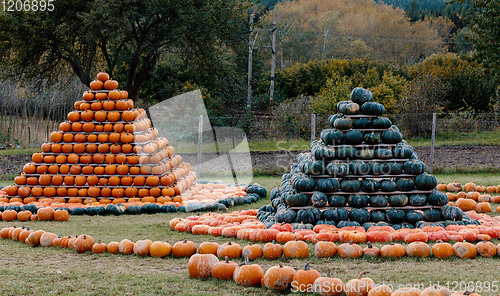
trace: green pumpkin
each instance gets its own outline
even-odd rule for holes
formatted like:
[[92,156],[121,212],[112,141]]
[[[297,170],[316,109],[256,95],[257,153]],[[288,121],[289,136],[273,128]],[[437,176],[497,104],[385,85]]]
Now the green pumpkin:
[[350,130],[345,134],[344,143],[348,145],[360,145],[362,142],[363,144],[363,135],[360,131],[356,130]]
[[415,184],[413,181],[413,180],[405,178],[399,178],[396,182],[397,187],[399,191],[411,191],[415,189]]
[[342,220],[344,221],[340,221],[337,225],[337,226],[339,229],[345,227],[357,227],[361,225],[358,222],[354,221],[350,221]]
[[375,150],[375,157],[379,159],[389,159],[393,157],[392,150],[388,148],[379,148]]
[[371,120],[370,118],[358,118],[360,119],[355,119],[353,122],[353,128],[356,129],[369,129],[372,127]]
[[358,150],[357,158],[365,160],[370,160],[375,158],[375,150],[373,149],[368,149],[362,148],[364,149]]
[[442,220],[442,218],[441,211],[438,209],[427,209],[423,211],[424,215],[424,220],[428,222],[434,222]]
[[383,143],[388,144],[396,144],[402,141],[402,134],[398,131],[395,130],[391,128],[388,129],[382,133],[381,139]]
[[459,221],[463,219],[463,215],[464,215],[463,211],[459,208],[454,206],[452,206],[445,204],[441,211],[443,220]]
[[393,150],[393,155],[395,158],[402,159],[409,159],[414,151],[412,147],[407,145],[402,145],[395,147]]
[[324,174],[326,170],[325,169],[325,163],[321,160],[317,160],[312,163],[312,164],[309,171],[309,174],[316,175]]
[[321,140],[327,145],[335,145],[342,144],[344,140],[344,133],[336,129],[325,129],[321,131],[320,136]]
[[418,175],[424,173],[426,169],[426,167],[425,163],[419,160],[410,160],[406,162],[405,162],[403,167],[406,174],[411,174]]
[[401,163],[393,162],[388,162],[390,163],[386,163],[386,165],[388,172],[387,174],[392,175],[398,175],[403,173],[403,166]]
[[429,204],[436,206],[441,206],[445,205],[449,202],[449,198],[448,197],[445,193],[437,191],[434,191],[429,195],[428,200]]
[[386,211],[384,210],[373,210],[371,211],[370,212],[370,221],[376,223],[386,221]]
[[316,183],[314,179],[305,175],[301,174],[296,174],[292,177],[291,181],[292,183],[292,187],[301,192],[309,192],[314,190],[316,186]]
[[373,162],[369,164],[369,171],[371,175],[384,175],[387,170],[386,165],[383,163],[381,163]]
[[334,123],[334,127],[339,130],[348,130],[352,128],[353,122],[351,119],[352,118],[344,117],[340,117],[342,118],[337,118]]
[[116,205],[112,204],[108,204],[106,207],[106,211],[110,214],[117,216],[123,214],[124,214],[125,211],[120,211],[118,207]]
[[140,207],[136,205],[131,205],[126,208],[126,214],[135,215],[142,213],[141,212],[141,207]]
[[427,174],[428,173],[424,173],[419,175],[415,178],[415,184],[418,190],[430,190],[434,189],[437,185],[437,180],[435,176]]
[[337,158],[342,159],[352,159],[356,157],[358,153],[358,150],[354,147],[347,146],[343,146],[338,148],[336,154]]
[[392,192],[396,191],[397,187],[396,183],[393,181],[388,179],[384,179],[379,181],[382,193],[383,192]]
[[367,195],[351,194],[353,195],[349,195],[347,201],[349,206],[355,208],[363,208],[367,206],[368,205],[368,201],[369,199]]
[[375,192],[380,190],[380,186],[379,182],[374,179],[368,178],[369,179],[365,179],[362,183],[362,190],[365,192]]
[[418,222],[425,220],[425,219],[424,215],[422,211],[417,211],[411,210],[406,212],[406,221],[409,223],[415,224]]
[[388,202],[388,198],[386,196],[382,195],[373,195],[369,197],[369,203],[371,207],[383,207],[387,206]]
[[333,178],[327,178],[323,179],[317,180],[316,185],[317,190],[325,193],[329,193],[337,191],[340,187],[340,184],[337,179]]
[[361,186],[361,182],[358,180],[357,179],[353,180],[346,179],[341,182],[341,190],[345,192],[356,192],[360,191]]
[[326,206],[327,202],[328,202],[328,198],[324,193],[319,191],[315,191],[311,197],[311,202],[312,206],[317,207],[322,207]]
[[94,216],[97,215],[97,207],[88,207],[86,210],[86,214],[90,216]]
[[359,222],[357,223],[362,224],[370,221],[370,214],[366,209],[356,208],[357,209],[352,209],[349,213],[349,219],[352,221]]
[[349,166],[349,173],[353,175],[365,175],[369,173],[369,166],[364,162],[360,160],[354,160]]
[[384,117],[376,117],[378,118],[373,118],[371,121],[372,127],[375,129],[387,129],[391,127],[392,125],[392,123],[388,118]]
[[330,195],[328,198],[328,205],[331,207],[345,207],[347,203],[347,199],[345,196],[341,195]]
[[356,103],[352,102],[347,102],[349,103],[345,103],[339,106],[338,111],[341,113],[348,115],[354,115],[358,114],[360,110],[360,106]]
[[328,119],[328,124],[333,128],[334,128],[334,124],[335,120],[342,117],[344,115],[340,114],[333,114],[335,115],[330,115]]
[[[339,216],[339,221],[347,221],[349,218],[349,213],[346,209],[342,208],[338,208],[337,210],[338,218]],[[337,227],[341,228],[340,226]]]
[[309,223],[314,225],[318,221],[320,220],[321,216],[321,211],[315,208],[311,209],[302,209],[297,212],[296,222],[297,221],[298,222]]
[[340,109],[342,105],[353,102],[351,101],[346,100],[342,101],[341,100],[338,104],[337,102],[337,109]]
[[346,176],[349,172],[349,165],[348,165],[345,163],[330,162],[326,167],[326,171],[328,174],[329,175],[334,177],[335,178],[340,178]]
[[388,223],[389,222],[395,224],[404,222],[406,219],[406,215],[404,211],[402,210],[392,208],[392,209],[387,210],[386,214]]
[[[319,146],[314,146],[311,150],[311,152],[313,156],[316,160],[330,160],[335,158],[335,149],[331,147],[327,147],[322,145],[317,145]],[[308,173],[310,168],[308,168]],[[312,162],[311,165],[312,167]]]
[[328,209],[322,212],[324,221],[325,220],[328,221],[338,222],[339,220],[338,214],[336,209]]
[[287,208],[289,209],[278,211],[277,211],[275,216],[276,222],[281,223],[285,222],[286,223],[291,223],[295,221],[296,219],[297,214],[293,209]]
[[388,197],[388,201],[390,206],[395,207],[403,207],[407,205],[409,199],[407,195],[401,194],[399,195],[392,195]]
[[367,102],[369,102],[373,100],[373,94],[370,90],[360,87],[355,87],[352,91],[350,95],[350,100],[360,105],[362,105]]
[[365,144],[371,145],[375,145],[380,143],[381,141],[381,137],[379,133],[371,132],[370,133],[366,133],[363,138]]
[[382,115],[385,111],[385,106],[377,102],[368,102],[364,104],[363,104],[360,109],[361,113],[367,115],[374,115],[378,116]]
[[309,197],[306,195],[302,193],[298,193],[294,194],[291,194],[286,196],[285,200],[286,204],[292,207],[300,207],[307,206],[309,203]]
[[408,205],[413,206],[423,206],[427,204],[427,197],[428,196],[419,194],[420,195],[410,195],[408,201]]

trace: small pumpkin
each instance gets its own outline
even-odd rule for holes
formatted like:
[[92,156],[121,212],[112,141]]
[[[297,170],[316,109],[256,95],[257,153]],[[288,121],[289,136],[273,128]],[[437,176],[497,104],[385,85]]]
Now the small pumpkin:
[[493,257],[497,254],[497,250],[495,245],[491,242],[485,241],[481,241],[476,244],[476,248],[478,253],[481,257]]
[[92,251],[95,255],[96,254],[102,253],[107,251],[107,246],[106,244],[101,242],[101,240],[97,240],[99,241],[93,245],[92,247]]
[[135,243],[133,249],[134,254],[141,256],[148,256],[150,253],[150,248],[153,242],[150,240],[145,238],[136,242]]
[[256,286],[260,284],[264,274],[262,269],[260,265],[256,264],[249,264],[248,258],[245,258],[245,262],[241,264],[234,270],[233,277],[234,281],[238,284],[244,286]]
[[276,243],[276,241],[273,241],[273,242],[265,244],[263,250],[263,256],[264,258],[273,260],[281,257],[283,252],[283,249],[281,245]]
[[322,241],[318,241],[315,245],[315,257],[319,258],[328,257],[333,257],[337,252],[337,248],[334,242]]
[[432,253],[434,257],[442,259],[443,258],[447,258],[451,257],[454,253],[454,250],[452,245],[448,243],[440,241],[437,241],[432,247]]
[[191,278],[206,278],[211,276],[211,272],[213,267],[219,262],[218,258],[212,254],[195,254],[190,257],[188,264],[188,272]]
[[339,246],[337,250],[339,256],[343,258],[358,258],[362,256],[363,255],[363,251],[361,247],[357,244],[351,242],[349,243],[344,243],[340,245]]
[[421,290],[415,287],[402,287],[404,288],[399,288],[399,289],[393,292],[391,296],[421,296],[419,295],[423,292]]
[[326,277],[319,277],[313,282],[314,292],[319,294],[322,296],[339,296],[343,295],[344,291],[344,283],[340,279],[336,278],[332,278],[328,269]]
[[225,257],[225,260],[219,262],[214,265],[211,271],[211,274],[213,278],[215,278],[223,280],[228,280],[233,278],[233,276],[234,270],[239,266],[235,262],[231,261],[230,262],[228,257]]
[[396,243],[392,243],[389,245],[385,245],[380,249],[380,253],[382,257],[389,257],[400,258],[405,256],[406,255],[406,251],[405,247],[400,244]]
[[344,289],[346,296],[367,296],[370,290],[375,287],[375,285],[374,281],[370,278],[362,278],[362,277],[365,273],[366,272],[361,272],[356,279],[352,279],[347,282],[344,288]]
[[229,242],[219,246],[217,250],[217,255],[219,258],[223,258],[227,257],[230,259],[236,258],[240,258],[242,254],[242,248],[239,244],[231,242]]
[[150,249],[150,255],[153,257],[165,257],[171,254],[172,250],[172,246],[168,243],[161,241],[156,241],[151,244]]
[[455,256],[459,257],[460,258],[467,258],[471,259],[477,256],[477,250],[476,248],[472,243],[466,242],[458,242],[453,245],[453,247]]
[[278,266],[274,266],[268,269],[263,276],[261,281],[262,285],[269,289],[280,290],[284,290],[288,289],[291,285],[296,272],[293,267],[285,266],[280,262]]
[[310,268],[310,262],[307,262],[303,270],[298,270],[294,276],[293,279],[294,286],[297,287],[298,291],[305,292],[313,292],[314,290],[314,284],[315,280],[321,276],[320,274],[317,270],[313,269]]
[[198,248],[198,253],[201,254],[212,254],[217,255],[217,250],[219,246],[219,244],[215,242],[204,242],[200,244]]
[[92,251],[92,247],[95,243],[94,239],[89,235],[84,234],[77,237],[75,244],[75,250],[79,253],[84,253],[90,251]]
[[452,293],[452,291],[445,287],[434,285],[435,286],[431,286],[423,290],[420,296],[450,296]]
[[309,257],[309,251],[308,244],[303,241],[296,240],[292,241],[287,241],[283,247],[283,255],[287,258],[305,258]]
[[380,251],[378,247],[372,245],[371,242],[368,242],[368,246],[363,249],[363,255],[365,256],[369,256],[376,257],[380,256]]
[[189,257],[196,253],[197,249],[197,247],[195,243],[186,239],[183,241],[177,242],[173,245],[172,250],[172,254],[173,256],[178,258],[183,257]]
[[370,290],[368,293],[368,296],[391,296],[393,291],[391,287],[387,285],[383,284],[381,285],[377,285],[371,289]]
[[406,248],[406,253],[411,257],[429,257],[431,250],[428,244],[423,242],[411,242]]
[[249,259],[250,260],[254,260],[259,258],[262,257],[263,253],[262,247],[261,246],[257,244],[252,244],[250,243],[242,249],[242,256]]

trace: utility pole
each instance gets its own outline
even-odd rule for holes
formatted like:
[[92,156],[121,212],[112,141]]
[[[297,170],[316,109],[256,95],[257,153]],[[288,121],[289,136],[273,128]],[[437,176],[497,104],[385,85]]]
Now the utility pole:
[[251,110],[252,89],[252,63],[253,47],[254,45],[252,41],[253,37],[253,13],[252,15],[251,13],[249,22],[250,24],[249,48],[248,69],[248,83],[247,104],[247,110]]
[[275,71],[276,57],[276,29],[277,31],[276,24],[276,18],[273,19],[272,38],[272,50],[271,67],[270,96],[270,101],[272,105],[274,94]]

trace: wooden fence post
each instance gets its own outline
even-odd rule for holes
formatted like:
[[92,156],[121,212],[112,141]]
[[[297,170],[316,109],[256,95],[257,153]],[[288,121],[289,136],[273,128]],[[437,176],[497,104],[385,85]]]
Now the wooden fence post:
[[311,115],[311,142],[315,140],[315,136],[316,122],[316,117],[314,113],[312,114]]
[[430,159],[430,163],[429,172],[431,173],[433,172],[434,154],[435,141],[436,125],[436,113],[433,113],[432,122],[432,129],[431,144]]
[[200,115],[199,118],[198,140],[198,145],[197,158],[196,169],[197,177],[201,176],[200,175],[202,162],[202,144],[203,124],[203,115]]

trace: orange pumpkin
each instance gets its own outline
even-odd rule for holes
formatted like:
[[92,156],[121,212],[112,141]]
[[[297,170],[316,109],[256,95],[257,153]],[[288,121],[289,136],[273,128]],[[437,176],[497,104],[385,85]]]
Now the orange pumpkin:
[[213,278],[215,278],[223,280],[228,280],[233,278],[234,271],[238,266],[239,265],[234,262],[230,261],[228,257],[226,257],[224,261],[221,261],[215,264],[212,269],[211,274]]
[[293,267],[285,266],[284,267],[280,262],[278,266],[274,266],[268,269],[263,276],[262,281],[262,285],[269,289],[280,290],[284,290],[288,289],[291,285],[294,277],[296,273]]
[[234,271],[233,276],[233,280],[238,284],[244,286],[256,286],[261,284],[262,278],[264,274],[262,269],[260,265],[254,264],[249,264],[248,258],[245,258],[245,262],[239,265]]

